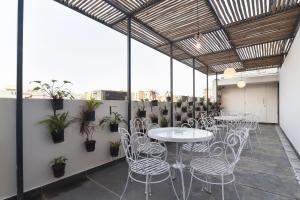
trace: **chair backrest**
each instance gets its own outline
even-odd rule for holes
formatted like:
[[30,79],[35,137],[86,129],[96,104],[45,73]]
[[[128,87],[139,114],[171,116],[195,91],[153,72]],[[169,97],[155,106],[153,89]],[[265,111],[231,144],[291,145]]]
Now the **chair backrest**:
[[196,129],[200,128],[199,122],[195,119],[193,118],[189,118],[188,121],[187,121],[190,126],[194,128],[198,128]]
[[221,160],[222,161],[226,164],[226,171],[221,173],[232,173],[236,165],[240,158],[240,155],[247,141],[249,134],[249,133],[248,129],[243,129],[239,130],[234,130],[229,132],[227,137],[225,141],[220,141],[213,143],[210,147],[210,157]]
[[130,134],[129,133],[125,128],[121,128],[119,127],[118,131],[120,135],[121,139],[121,143],[125,154],[126,154],[128,146],[130,146],[131,138]]
[[139,132],[141,132],[146,133],[147,131],[148,125],[152,123],[151,122],[150,119],[145,118],[141,119],[143,118],[136,118],[132,120],[131,120],[130,124],[130,128],[132,133]]

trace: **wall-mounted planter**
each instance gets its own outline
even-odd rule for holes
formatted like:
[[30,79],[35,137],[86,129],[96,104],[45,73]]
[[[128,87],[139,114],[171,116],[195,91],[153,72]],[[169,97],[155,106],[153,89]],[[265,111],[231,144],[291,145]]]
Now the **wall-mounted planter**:
[[113,132],[118,132],[118,130],[119,124],[114,124],[110,123],[109,127],[110,125],[110,131]]
[[64,141],[64,130],[59,130],[61,131],[51,132],[52,139],[55,144],[58,143],[60,143]]
[[176,107],[180,108],[182,104],[182,102],[177,102],[176,105]]
[[193,104],[192,100],[190,103],[189,101],[189,106],[192,106]]
[[86,111],[85,114],[85,120],[88,121],[95,121],[95,111]]
[[158,118],[151,118],[151,122],[154,123],[158,124]]
[[184,114],[185,113],[187,112],[187,108],[186,107],[182,107],[181,110]]
[[168,115],[168,110],[167,109],[163,109],[162,111],[162,115]]
[[196,112],[197,111],[200,111],[202,109],[199,107],[195,107]]
[[151,106],[158,106],[158,100],[152,100],[151,102]]
[[169,102],[171,102],[171,97],[167,97],[166,100]]
[[85,145],[87,152],[93,152],[95,150],[95,146],[96,142],[95,140],[87,140],[86,142],[85,140]]
[[176,121],[181,121],[181,115],[176,115],[178,116],[175,116]]
[[64,176],[65,172],[65,168],[66,164],[64,163],[59,163],[61,164],[56,164],[52,165],[53,174],[55,178],[59,178],[63,176]]
[[63,108],[63,104],[64,100],[62,99],[51,99],[51,102],[53,110],[62,110]]
[[187,115],[189,118],[193,117],[193,116],[192,112],[188,112]]
[[112,157],[118,157],[119,153],[119,147],[110,147],[110,153]]
[[146,116],[146,111],[144,110],[139,110],[137,114],[139,118],[145,118]]

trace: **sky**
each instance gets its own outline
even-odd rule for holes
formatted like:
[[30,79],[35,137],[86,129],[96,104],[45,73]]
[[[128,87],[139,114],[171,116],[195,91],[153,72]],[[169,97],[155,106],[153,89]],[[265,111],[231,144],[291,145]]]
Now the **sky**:
[[[24,85],[25,89],[30,87],[30,81],[37,80],[48,81],[52,79],[63,80],[70,80],[73,84],[71,90],[78,93],[99,89],[126,90],[127,86],[127,49],[126,36],[118,32],[88,18],[51,0],[26,0],[24,10]],[[132,42],[132,91],[155,89],[160,94],[164,94],[169,90],[170,84],[169,76],[170,72],[169,61],[169,57],[134,40]],[[16,77],[16,38],[17,16],[17,0],[10,0],[1,3],[0,12],[0,24],[1,28],[0,37],[0,90],[9,85],[15,85]],[[192,95],[192,68],[174,60],[174,95]],[[202,96],[203,90],[206,86],[206,76],[200,72],[196,72],[196,96]]]

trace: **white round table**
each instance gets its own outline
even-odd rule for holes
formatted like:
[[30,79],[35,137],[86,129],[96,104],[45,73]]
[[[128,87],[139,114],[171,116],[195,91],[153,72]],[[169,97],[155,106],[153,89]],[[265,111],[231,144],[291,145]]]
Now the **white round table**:
[[217,116],[213,118],[220,121],[228,121],[226,122],[231,121],[238,121],[246,119],[245,118],[241,116],[233,116],[230,115],[226,116]]
[[174,168],[179,169],[181,175],[182,185],[182,192],[183,200],[186,200],[185,187],[183,173],[183,168],[186,166],[183,164],[182,157],[182,145],[185,143],[193,143],[198,142],[207,141],[213,138],[213,133],[205,130],[190,128],[170,127],[166,127],[168,128],[158,128],[152,129],[148,131],[148,135],[150,138],[165,142],[175,142],[176,144],[176,163],[171,166]]

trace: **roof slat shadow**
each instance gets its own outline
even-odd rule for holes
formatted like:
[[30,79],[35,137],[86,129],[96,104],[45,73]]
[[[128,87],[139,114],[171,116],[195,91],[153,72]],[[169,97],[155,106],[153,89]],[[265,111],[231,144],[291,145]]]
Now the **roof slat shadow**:
[[199,1],[199,18],[197,15],[197,0],[180,0],[182,1],[174,0],[170,0],[168,1],[163,1],[160,3],[147,9],[142,12],[138,13],[135,17],[142,21],[146,24],[154,28],[158,32],[173,41],[181,38],[191,34],[196,34],[198,31],[198,25],[201,32],[205,32],[219,28],[220,28],[215,20],[211,11],[204,1]]
[[254,44],[265,43],[277,40],[285,39],[290,37],[299,16],[300,7],[297,8],[288,10],[288,11],[279,13],[254,20],[226,27],[227,31],[231,37],[233,42],[237,48],[239,47],[246,46]]
[[295,6],[299,4],[299,0],[246,0],[248,1],[242,0],[209,0],[211,3],[220,20],[223,25],[227,25],[236,22],[251,18],[262,14],[273,13],[285,10]]
[[287,39],[285,40],[280,40],[267,43],[260,44],[254,45],[249,46],[240,48],[237,49],[237,52],[241,60],[246,60],[259,58],[286,54],[292,42],[292,39]]
[[[127,17],[131,15],[132,21],[132,38],[165,54],[170,56],[170,44],[173,43],[173,58],[192,67],[192,60],[194,57],[200,66],[195,68],[205,74],[208,66],[209,73],[221,72],[229,66],[235,66],[238,70],[247,69],[274,67],[282,66],[283,56],[287,54],[290,48],[297,30],[297,26],[300,16],[300,0],[200,0],[198,5],[196,0],[117,0],[53,0],[55,1],[124,34],[127,34]],[[200,49],[195,48],[196,43],[194,36],[198,31],[202,33],[202,45]],[[196,11],[199,4],[199,16]]]
[[197,56],[205,54],[213,53],[226,50],[231,48],[230,43],[229,45],[228,39],[226,35],[222,29],[215,31],[204,34],[203,33],[202,42],[201,40],[202,45],[200,49],[195,48],[196,39],[195,38],[191,38],[177,42],[178,46],[179,46],[191,53],[193,56]]

